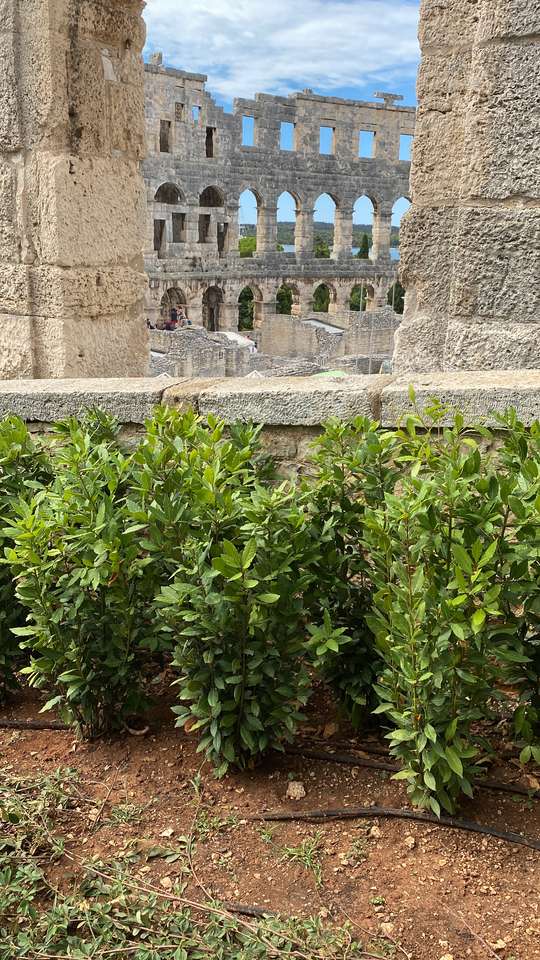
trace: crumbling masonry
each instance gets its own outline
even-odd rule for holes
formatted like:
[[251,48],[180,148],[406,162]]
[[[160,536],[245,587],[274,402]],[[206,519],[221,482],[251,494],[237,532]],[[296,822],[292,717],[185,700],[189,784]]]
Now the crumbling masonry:
[[143,69],[140,54],[146,37],[140,0],[4,0],[0,1],[1,66],[0,157],[0,378],[30,377],[135,376],[147,372],[148,348],[143,313],[145,282],[141,246],[145,214],[144,191],[139,169],[144,144]]
[[[235,100],[233,114],[225,113],[205,90],[205,76],[163,67],[158,56],[146,68],[147,157],[142,168],[147,188],[148,212],[145,264],[150,281],[145,313],[154,323],[169,306],[184,306],[191,322],[211,330],[237,330],[239,293],[248,286],[253,293],[256,327],[276,313],[276,295],[282,283],[291,289],[294,316],[310,315],[315,289],[323,282],[331,293],[329,311],[339,326],[347,326],[351,288],[364,285],[369,308],[383,306],[397,273],[390,256],[392,206],[400,197],[408,197],[410,163],[399,159],[400,136],[414,134],[415,109],[397,105],[398,96],[382,95],[382,103],[368,103],[318,96],[309,90],[286,98],[259,94],[254,100]],[[319,195],[329,194],[336,203],[334,246],[331,260],[314,257],[314,206]],[[373,247],[369,261],[352,258],[353,207],[357,198],[368,195],[374,206]],[[238,215],[240,195],[248,188],[257,199],[257,251],[252,259],[238,257]],[[296,204],[295,253],[277,251],[277,205],[280,194],[288,192]],[[372,157],[359,157],[359,132],[375,135]],[[320,154],[320,127],[326,127],[331,137],[331,155]],[[281,149],[282,124],[288,125],[291,149]],[[242,135],[246,117],[253,125],[253,139],[250,145]]]
[[403,222],[401,234],[402,277],[407,290],[404,319],[397,334],[394,368],[398,373],[506,368],[540,367],[540,9],[538,0],[422,0],[420,34],[423,54],[418,83],[419,108],[412,167],[412,208]]

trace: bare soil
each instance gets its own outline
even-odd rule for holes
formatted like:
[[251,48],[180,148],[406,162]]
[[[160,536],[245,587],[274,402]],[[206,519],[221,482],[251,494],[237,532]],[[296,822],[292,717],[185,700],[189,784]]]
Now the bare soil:
[[[232,774],[217,782],[196,750],[197,738],[176,729],[166,706],[157,713],[146,736],[127,736],[110,742],[79,743],[70,732],[0,730],[0,771],[24,775],[50,773],[66,766],[78,772],[81,804],[67,813],[62,828],[68,850],[86,858],[96,855],[105,859],[133,852],[133,871],[143,881],[167,889],[183,869],[181,860],[169,862],[155,849],[172,850],[196,828],[197,843],[186,894],[200,899],[207,895],[294,916],[320,915],[340,924],[350,919],[365,945],[382,956],[429,960],[480,960],[497,957],[501,960],[540,960],[540,853],[495,839],[471,835],[436,826],[388,820],[260,825],[248,818],[274,809],[297,811],[356,805],[408,806],[405,788],[383,772],[274,754],[254,771]],[[540,801],[483,791],[461,809],[462,816],[496,827],[540,838]],[[321,738],[324,750],[345,742],[349,751],[367,745],[336,722],[330,707],[318,700],[300,738]],[[314,871],[285,857],[284,848],[295,848],[319,831],[322,882],[318,885]],[[36,719],[40,706],[37,696],[24,693],[2,712],[3,719]],[[531,783],[511,758],[493,765],[489,776],[528,787]],[[303,783],[307,795],[297,802],[286,798],[290,779]],[[54,869],[63,884],[73,879],[74,864],[67,859]],[[198,798],[192,782],[199,772],[201,786]]]

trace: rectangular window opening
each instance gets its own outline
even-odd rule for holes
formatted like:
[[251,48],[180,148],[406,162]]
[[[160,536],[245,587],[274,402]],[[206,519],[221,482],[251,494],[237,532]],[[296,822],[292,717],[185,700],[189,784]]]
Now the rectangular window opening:
[[359,136],[358,153],[358,157],[370,159],[374,157],[375,153],[375,140],[376,134],[372,131],[360,131]]
[[171,122],[166,120],[160,120],[160,152],[165,153],[171,152],[171,145],[170,141],[171,129]]
[[406,161],[411,161],[413,139],[414,139],[413,135],[404,135],[400,135],[399,156],[399,160]]
[[180,102],[175,102],[175,122],[182,122],[184,119],[184,104]]
[[194,126],[199,126],[201,119],[201,105],[193,105],[191,109],[192,123],[193,121]]
[[206,129],[206,158],[214,158],[215,154],[215,140],[216,128],[207,126]]
[[199,217],[199,234],[198,243],[204,243],[208,242],[210,231],[210,225],[211,219],[209,214],[201,214]]
[[228,235],[229,225],[227,222],[217,223],[217,230],[218,252],[219,256],[221,257],[225,255],[228,249]]
[[331,126],[320,126],[319,153],[325,155],[331,155],[335,153],[335,128]]
[[242,145],[245,146],[251,147],[255,145],[255,120],[253,116],[244,115],[242,118]]
[[172,221],[173,243],[181,243],[185,242],[185,225],[186,217],[185,213],[172,213]]
[[295,124],[292,122],[286,122],[282,121],[280,128],[280,149],[284,151],[295,151]]
[[155,250],[160,257],[164,248],[165,232],[165,221],[160,219],[154,219],[154,242],[153,246]]

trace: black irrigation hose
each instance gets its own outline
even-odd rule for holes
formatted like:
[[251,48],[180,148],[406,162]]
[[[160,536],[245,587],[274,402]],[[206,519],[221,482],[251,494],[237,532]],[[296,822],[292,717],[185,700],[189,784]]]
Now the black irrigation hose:
[[57,721],[21,720],[6,720],[0,719],[0,729],[29,730],[44,730],[67,731],[71,729],[69,725],[61,723]]
[[443,815],[439,818],[430,814],[402,809],[379,807],[352,807],[321,810],[294,812],[283,811],[272,812],[249,817],[252,822],[319,821],[345,819],[373,819],[377,818],[398,819],[428,823],[436,826],[440,826],[493,837],[509,843],[523,846],[540,851],[540,841],[511,832],[507,832],[485,826],[475,821],[463,820]]
[[[401,769],[398,765],[387,763],[383,761],[372,760],[347,753],[334,753],[308,748],[306,749],[294,746],[288,746],[284,748],[286,754],[327,762],[353,766],[363,766],[369,768],[382,770],[395,773]],[[479,789],[502,792],[512,795],[517,795],[540,801],[540,792],[516,785],[487,779],[483,780],[475,780],[473,786]]]

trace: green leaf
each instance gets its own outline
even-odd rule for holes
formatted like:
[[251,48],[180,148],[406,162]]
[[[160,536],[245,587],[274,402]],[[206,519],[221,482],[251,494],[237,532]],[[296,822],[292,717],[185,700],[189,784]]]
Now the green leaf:
[[444,753],[449,766],[454,773],[461,777],[463,776],[463,766],[460,757],[454,748],[450,746],[446,746],[444,749]]

